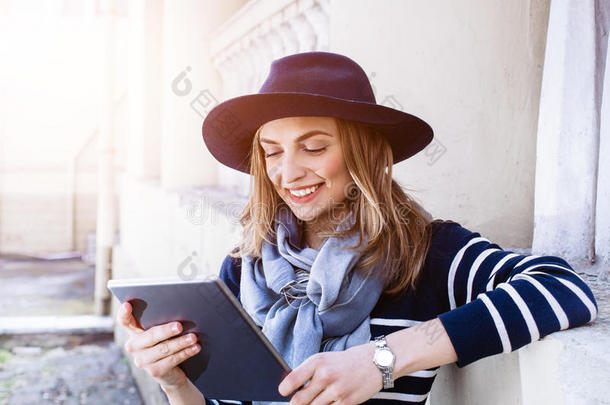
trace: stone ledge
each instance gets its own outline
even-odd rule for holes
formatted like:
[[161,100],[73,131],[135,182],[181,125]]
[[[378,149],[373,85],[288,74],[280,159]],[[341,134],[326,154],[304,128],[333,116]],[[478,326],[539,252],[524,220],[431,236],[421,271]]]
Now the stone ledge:
[[113,319],[106,316],[82,315],[76,315],[74,316],[46,316],[0,317],[0,335],[35,334],[47,333],[56,334],[80,334],[111,333],[113,330]]
[[561,350],[559,355],[558,372],[558,381],[561,386],[566,404],[610,404],[610,385],[606,382],[610,381],[610,284],[602,278],[591,275],[581,274],[592,290],[598,305],[598,316],[592,323],[580,327],[551,334],[547,337],[560,344]]
[[449,403],[454,405],[491,404],[497,405],[530,404],[585,405],[610,404],[610,385],[605,382],[610,380],[610,284],[597,276],[578,271],[593,291],[598,305],[598,316],[593,322],[579,327],[549,334],[542,339],[527,345],[513,352],[491,356],[480,360],[460,369],[454,363],[441,367],[430,396],[430,405]]

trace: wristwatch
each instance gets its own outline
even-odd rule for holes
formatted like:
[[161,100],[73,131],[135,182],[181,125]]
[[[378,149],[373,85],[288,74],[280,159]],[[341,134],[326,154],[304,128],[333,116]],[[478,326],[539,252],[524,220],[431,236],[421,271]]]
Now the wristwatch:
[[375,338],[374,341],[376,347],[373,361],[380,370],[382,374],[383,384],[383,389],[392,388],[394,387],[393,374],[393,369],[395,360],[395,356],[387,345],[385,335],[382,335]]

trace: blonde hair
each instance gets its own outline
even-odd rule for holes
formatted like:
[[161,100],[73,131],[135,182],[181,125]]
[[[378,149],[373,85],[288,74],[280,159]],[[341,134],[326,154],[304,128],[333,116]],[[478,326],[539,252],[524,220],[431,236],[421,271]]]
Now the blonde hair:
[[[416,282],[424,265],[431,239],[430,216],[415,200],[410,197],[392,177],[393,155],[388,141],[374,127],[358,122],[335,118],[346,167],[353,180],[352,188],[348,191],[346,199],[355,215],[355,222],[352,228],[339,232],[319,233],[323,237],[341,237],[357,229],[359,233],[359,243],[351,249],[362,249],[363,235],[368,235],[368,240],[362,251],[362,255],[355,268],[370,273],[377,263],[381,263],[379,276],[385,279],[384,295],[394,295],[416,287]],[[250,160],[251,185],[249,198],[240,219],[243,230],[242,238],[237,247],[230,255],[234,257],[248,255],[254,258],[259,257],[264,240],[275,245],[275,233],[273,226],[276,211],[284,202],[277,193],[267,173],[264,152],[259,142],[259,135],[262,127],[258,127],[253,139]]]

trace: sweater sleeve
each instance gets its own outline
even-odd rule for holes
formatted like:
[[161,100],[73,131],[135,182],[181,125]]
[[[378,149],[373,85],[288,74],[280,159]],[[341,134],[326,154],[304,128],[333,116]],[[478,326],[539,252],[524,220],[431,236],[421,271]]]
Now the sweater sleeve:
[[232,258],[231,256],[227,255],[223,261],[221,268],[219,272],[219,277],[227,286],[233,293],[239,301],[240,295],[240,287],[241,265],[241,258]]
[[439,315],[458,356],[457,367],[462,367],[484,357],[500,353],[510,352],[556,331],[576,327],[592,321],[596,318],[598,309],[593,293],[584,281],[563,258],[554,256],[524,255],[506,251],[477,233],[473,233],[454,222],[443,224],[441,235],[436,238],[437,248],[443,264],[443,274],[446,278],[446,287],[441,287],[449,306],[448,311]]
[[245,401],[227,400],[223,400],[209,399],[206,397],[205,399],[206,405],[251,405],[253,401]]

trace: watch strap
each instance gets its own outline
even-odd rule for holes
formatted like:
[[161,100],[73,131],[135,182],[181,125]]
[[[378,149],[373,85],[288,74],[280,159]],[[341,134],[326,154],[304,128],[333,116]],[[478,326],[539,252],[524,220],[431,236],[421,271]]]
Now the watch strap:
[[[382,367],[378,365],[374,361],[374,363],[382,373],[383,389],[394,388],[393,371],[393,367]],[[390,349],[386,342],[385,335],[382,335],[375,338],[374,342],[376,346],[376,351],[381,350],[387,350],[393,354]]]
[[392,369],[388,368],[384,371],[386,372],[382,371],[383,383],[383,387],[384,389],[393,388],[394,386],[393,376]]

